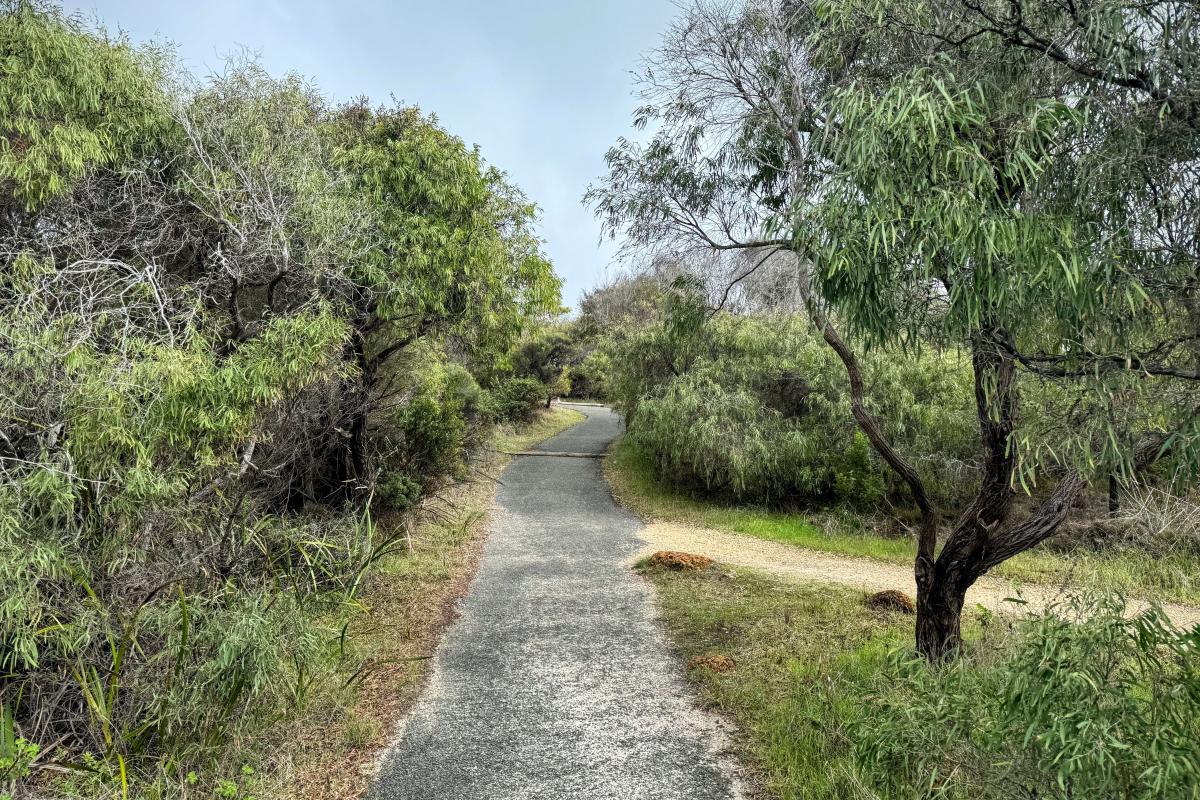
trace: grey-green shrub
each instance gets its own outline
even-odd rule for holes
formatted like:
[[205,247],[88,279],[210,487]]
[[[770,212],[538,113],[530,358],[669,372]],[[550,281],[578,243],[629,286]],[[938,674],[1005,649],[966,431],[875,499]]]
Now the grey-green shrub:
[[[698,327],[658,326],[634,333],[614,352],[610,390],[616,406],[625,414],[631,438],[652,462],[660,478],[681,487],[744,502],[782,503],[837,498],[871,509],[888,496],[905,503],[906,490],[874,454],[851,417],[844,368],[801,316],[716,317]],[[965,363],[955,354],[930,351],[915,359],[875,351],[862,359],[870,404],[894,444],[918,465],[936,501],[961,499],[972,489],[978,445],[974,430],[971,386]]]
[[799,495],[816,496],[828,491],[828,476],[820,449],[819,436],[808,435],[776,410],[765,407],[752,392],[739,388],[726,388],[711,377],[711,370],[696,370],[667,385],[660,393],[641,400],[637,426],[630,431],[633,441],[649,456],[658,475],[670,483],[736,499],[772,502]]
[[874,702],[865,704],[849,729],[859,766],[885,797],[1076,798],[1080,800],[1160,800],[1194,798],[1200,779],[1200,631],[1175,628],[1157,609],[1129,619],[1119,599],[1078,600],[969,647],[959,661],[934,669],[906,654],[880,682],[886,685]]
[[501,380],[493,390],[491,400],[493,413],[497,421],[506,422],[530,421],[539,409],[545,404],[547,390],[545,384],[535,378],[529,377],[514,377]]

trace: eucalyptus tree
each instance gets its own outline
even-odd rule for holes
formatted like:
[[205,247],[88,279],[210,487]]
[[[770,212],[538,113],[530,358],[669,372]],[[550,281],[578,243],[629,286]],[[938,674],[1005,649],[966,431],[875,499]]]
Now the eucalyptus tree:
[[[672,30],[643,73],[647,103],[637,121],[657,126],[646,146],[622,140],[608,155],[609,176],[588,194],[611,231],[624,231],[631,246],[689,246],[754,254],[738,280],[772,259],[791,258],[812,319],[847,371],[853,416],[881,459],[904,480],[922,514],[915,567],[918,589],[917,645],[932,660],[956,650],[965,591],[985,571],[1054,534],[1092,475],[1132,472],[1137,450],[1194,463],[1198,404],[1193,295],[1196,284],[1193,211],[1196,136],[1190,133],[1191,55],[1155,60],[1155,84],[1170,88],[1170,98],[1124,79],[1126,67],[1148,76],[1147,60],[1117,61],[1137,40],[1147,53],[1158,53],[1165,39],[1140,17],[1144,6],[1114,2],[1083,6],[1106,26],[1103,35],[1074,35],[1076,18],[1050,1],[1024,3],[1024,18],[1046,26],[1052,41],[1069,41],[1070,64],[1002,30],[985,3],[788,2],[755,0],[737,5],[697,3]],[[965,348],[971,354],[982,455],[979,489],[937,549],[939,516],[918,473],[886,437],[872,410],[854,344],[910,349],[923,343]],[[1023,520],[1010,520],[1015,494],[1040,482],[1040,503]],[[1170,43],[1195,50],[1193,15],[1179,13]],[[1029,380],[1045,381],[1041,408],[1019,405],[1019,386]]]
[[342,297],[353,331],[349,352],[359,379],[351,394],[346,396],[339,426],[349,433],[334,474],[339,480],[360,483],[371,479],[366,425],[371,410],[394,400],[400,374],[386,369],[393,356],[425,336],[452,337],[462,348],[495,359],[505,352],[529,319],[560,309],[560,285],[535,233],[537,209],[500,171],[485,164],[478,150],[469,147],[415,107],[371,107],[362,101],[342,107],[330,120],[328,134],[336,149],[335,160],[351,191],[366,200],[368,250],[348,266],[349,291]]

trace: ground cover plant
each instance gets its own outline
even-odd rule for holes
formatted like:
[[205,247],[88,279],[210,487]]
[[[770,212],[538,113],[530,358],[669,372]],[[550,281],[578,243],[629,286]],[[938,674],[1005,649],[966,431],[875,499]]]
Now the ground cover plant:
[[[705,701],[738,723],[739,749],[747,755],[756,785],[769,796],[784,798],[1185,798],[1193,796],[1198,765],[1194,744],[1200,722],[1194,634],[1174,629],[1154,611],[1132,620],[1123,616],[1121,607],[1104,600],[1015,622],[986,615],[967,615],[961,657],[952,666],[930,667],[907,647],[912,618],[899,612],[870,609],[862,592],[822,584],[780,582],[746,570],[717,565],[700,573],[642,567],[656,587],[667,628]],[[719,672],[707,665],[733,663]]]

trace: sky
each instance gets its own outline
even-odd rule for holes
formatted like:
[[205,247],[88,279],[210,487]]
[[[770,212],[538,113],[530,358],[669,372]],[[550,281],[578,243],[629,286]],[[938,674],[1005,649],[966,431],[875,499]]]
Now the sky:
[[541,235],[564,285],[564,303],[576,308],[581,293],[603,281],[614,265],[615,246],[600,240],[600,224],[580,201],[586,187],[604,173],[603,155],[620,135],[633,135],[630,116],[637,104],[631,72],[655,45],[677,10],[671,0],[451,0],[420,2],[277,0],[87,0],[66,3],[67,7],[98,18],[109,30],[122,29],[135,40],[158,39],[173,42],[187,69],[199,77],[218,70],[225,56],[244,48],[259,54],[263,66],[276,75],[293,71],[310,78],[335,102],[366,94],[376,101],[399,100],[436,114],[443,125],[470,144],[479,145],[486,160],[506,172],[542,209]]

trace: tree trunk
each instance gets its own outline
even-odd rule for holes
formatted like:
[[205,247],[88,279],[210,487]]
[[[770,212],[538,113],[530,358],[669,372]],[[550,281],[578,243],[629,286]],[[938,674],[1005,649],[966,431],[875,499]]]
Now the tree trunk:
[[368,442],[367,432],[370,407],[370,393],[376,377],[375,363],[367,358],[363,337],[357,332],[346,346],[344,358],[358,367],[358,374],[343,383],[339,391],[339,400],[331,422],[334,438],[323,458],[323,466],[318,475],[314,492],[321,500],[346,501],[352,499],[357,489],[369,476]]
[[966,590],[973,581],[966,581],[963,574],[935,577],[923,587],[918,587],[916,607],[916,643],[918,651],[928,662],[936,664],[952,660],[959,650],[961,643],[961,615],[965,599]]
[[[1034,546],[1055,533],[1086,484],[1078,473],[1070,472],[1065,475],[1048,498],[1023,521],[1002,531],[979,525],[977,519],[965,517],[959,521],[931,569],[926,571],[917,570],[917,649],[933,664],[952,658],[961,645],[960,620],[966,592],[975,581],[993,567]],[[976,504],[989,505],[987,498],[981,498]]]
[[918,558],[915,576],[917,584],[917,649],[929,660],[936,663],[953,657],[960,644],[960,619],[966,591],[986,571],[985,560],[988,543],[1009,514],[1014,494],[1011,484],[1015,461],[1009,442],[1015,415],[1014,363],[1000,345],[1009,338],[998,328],[984,327],[972,338],[972,363],[974,376],[976,407],[983,453],[983,472],[976,498],[961,515],[935,561]]
[[937,536],[936,515],[919,473],[895,450],[866,406],[864,381],[857,357],[841,337],[801,279],[801,291],[814,324],[845,367],[849,383],[852,414],[876,453],[906,483],[921,514],[914,571],[917,587],[916,641],[919,652],[933,664],[952,659],[961,647],[961,616],[967,590],[977,579],[993,567],[1054,534],[1085,485],[1083,479],[1074,472],[1067,473],[1049,498],[1022,523],[1003,530],[1015,496],[1012,486],[1016,459],[1011,444],[1017,405],[1012,337],[996,325],[984,324],[971,339],[976,405],[983,452],[983,472],[978,493],[970,506],[962,514],[940,552],[936,553]]
[[[917,607],[916,634],[918,651],[932,663],[939,663],[953,658],[961,645],[960,620],[966,592],[984,571],[984,555],[988,532],[977,515],[965,514],[957,523],[933,564],[925,568],[919,558],[916,572],[917,592]],[[985,482],[972,508],[997,506],[1001,499],[985,496],[996,489]]]

